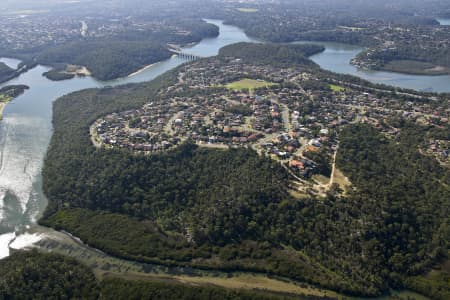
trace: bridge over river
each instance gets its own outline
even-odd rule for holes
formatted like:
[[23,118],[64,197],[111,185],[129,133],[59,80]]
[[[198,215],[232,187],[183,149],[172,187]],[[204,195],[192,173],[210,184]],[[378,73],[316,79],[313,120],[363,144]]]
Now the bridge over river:
[[197,60],[203,58],[202,56],[197,55],[190,53],[184,52],[179,45],[168,44],[168,50],[173,53],[177,55],[179,58],[191,61]]

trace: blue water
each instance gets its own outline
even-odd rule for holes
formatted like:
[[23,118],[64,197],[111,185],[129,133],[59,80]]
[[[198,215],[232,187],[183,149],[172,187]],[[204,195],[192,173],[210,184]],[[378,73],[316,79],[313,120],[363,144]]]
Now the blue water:
[[440,25],[450,26],[450,19],[446,18],[439,18],[435,19],[440,23]]
[[[122,78],[107,82],[101,82],[90,77],[79,77],[69,80],[54,82],[49,80],[41,75],[50,69],[44,66],[39,66],[0,86],[16,84],[27,84],[31,89],[10,103],[5,109],[3,119],[0,123],[0,258],[9,254],[8,244],[14,237],[16,232],[22,232],[34,224],[44,209],[47,203],[42,191],[42,184],[41,171],[43,160],[52,134],[52,102],[65,94],[84,89],[149,81],[187,61],[176,57],[172,58],[154,65],[133,76]],[[254,40],[247,37],[239,28],[225,25],[220,21],[214,20],[206,20],[220,27],[219,37],[206,39],[194,46],[184,49],[184,51],[204,57],[216,55],[223,46],[233,43],[244,41],[250,42]],[[19,61],[5,58],[0,60],[12,67],[16,67]]]
[[[68,93],[84,89],[148,81],[165,72],[178,66],[186,61],[177,57],[172,58],[152,66],[133,76],[106,82],[101,82],[90,77],[77,77],[70,80],[55,82],[50,81],[41,75],[50,69],[43,66],[39,66],[0,86],[15,84],[26,84],[31,88],[7,106],[4,112],[4,117],[0,124],[0,257],[8,255],[8,243],[13,239],[15,234],[35,224],[36,220],[45,208],[47,202],[42,192],[42,184],[41,173],[42,163],[52,134],[52,104],[54,100]],[[326,51],[310,57],[317,63],[325,69],[340,73],[355,75],[374,82],[421,90],[430,89],[440,92],[450,92],[450,76],[417,76],[386,72],[364,71],[350,65],[349,61],[364,49],[359,47],[336,43],[317,43],[326,46]],[[206,20],[220,27],[220,33],[218,37],[205,39],[196,45],[184,48],[182,51],[204,57],[216,55],[221,47],[226,45],[239,42],[258,42],[248,37],[240,28],[226,25],[217,20]],[[4,58],[0,60],[12,67],[16,67],[19,61],[12,59]]]
[[413,75],[390,72],[363,70],[349,63],[351,60],[364,49],[360,47],[341,43],[321,42],[296,42],[299,43],[312,43],[324,46],[327,49],[323,52],[310,57],[310,58],[324,69],[339,73],[350,74],[367,80],[376,83],[389,85],[421,91],[446,92],[450,92],[450,75],[433,76],[419,75]]

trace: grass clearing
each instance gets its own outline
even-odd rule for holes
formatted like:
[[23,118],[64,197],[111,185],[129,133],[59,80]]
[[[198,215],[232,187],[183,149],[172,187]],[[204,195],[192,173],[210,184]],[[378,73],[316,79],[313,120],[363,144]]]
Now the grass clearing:
[[277,84],[269,82],[262,80],[247,79],[243,79],[238,81],[227,84],[225,87],[232,90],[242,90],[246,89],[252,91],[255,89],[265,87],[267,88],[272,86],[276,86]]
[[317,174],[312,176],[312,179],[320,184],[325,185],[329,183],[330,179],[330,178],[324,176],[319,174],[318,176]]
[[194,286],[215,286],[228,289],[241,290],[265,291],[267,293],[279,294],[306,295],[320,297],[337,297],[342,295],[332,291],[314,287],[307,284],[296,284],[292,282],[273,279],[263,275],[253,274],[236,274],[230,277],[222,276],[197,276],[175,275],[174,276],[166,275],[144,274],[134,273],[120,274],[108,272],[102,274],[102,278],[121,278],[129,280],[153,281],[171,283],[179,283]]
[[300,200],[301,199],[308,199],[312,197],[309,194],[292,189],[289,189],[288,191],[290,195],[296,199]]
[[311,287],[308,284],[296,285],[290,282],[286,282],[269,278],[261,275],[244,275],[244,274],[228,278],[222,277],[212,277],[208,276],[202,277],[198,277],[176,276],[175,278],[183,282],[186,280],[187,283],[203,285],[207,284],[211,284],[226,288],[233,289],[262,290],[278,293],[300,294],[316,296],[322,297],[326,296],[330,297],[338,295],[336,293]]
[[351,183],[349,179],[337,168],[336,168],[334,173],[333,182],[334,183],[338,184],[341,189],[346,193],[351,186]]
[[330,87],[332,91],[336,92],[340,92],[345,90],[345,88],[341,86],[332,84],[330,84],[329,87]]
[[249,13],[255,13],[259,11],[257,8],[238,8],[236,9],[240,12]]

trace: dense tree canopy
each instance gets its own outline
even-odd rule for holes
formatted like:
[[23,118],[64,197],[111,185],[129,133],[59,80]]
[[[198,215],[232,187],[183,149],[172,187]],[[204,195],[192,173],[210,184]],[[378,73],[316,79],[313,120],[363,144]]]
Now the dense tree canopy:
[[39,55],[37,59],[41,64],[68,63],[86,66],[92,73],[93,77],[103,80],[108,80],[125,76],[137,70],[146,65],[151,64],[168,58],[172,55],[164,46],[158,43],[150,42],[110,40],[101,40],[77,42],[66,44],[52,48]]
[[151,99],[157,102],[156,90],[170,85],[176,78],[174,70],[150,83],[74,93],[56,101],[54,108],[54,133],[44,167],[44,188],[50,202],[41,224],[70,231],[92,245],[115,255],[143,261],[211,268],[266,272],[313,283],[351,294],[377,295],[388,288],[402,286],[404,278],[422,273],[446,255],[448,249],[449,173],[432,158],[421,154],[417,146],[424,140],[427,128],[400,123],[401,133],[397,140],[390,140],[368,125],[349,125],[340,134],[341,141],[337,161],[338,166],[350,179],[355,189],[346,198],[329,195],[324,199],[294,199],[288,192],[289,176],[281,166],[249,149],[207,150],[188,143],[172,151],[150,156],[138,155],[122,150],[95,149],[90,142],[89,127],[99,116],[139,106]]
[[[167,43],[183,45],[199,41],[203,38],[216,36],[219,34],[218,27],[198,19],[185,19],[181,18],[168,24],[161,21],[161,27],[156,30],[128,30],[103,37],[88,37],[70,40],[62,44],[48,45],[31,49],[27,48],[19,51],[2,51],[3,55],[19,57],[23,60],[41,64],[54,66],[58,68],[62,64],[73,64],[87,67],[93,77],[104,81],[126,76],[146,66],[169,58],[172,54],[167,47]],[[52,79],[60,80],[67,79],[68,75],[55,72],[51,72],[47,74]],[[2,82],[2,72],[11,72],[7,66],[0,65],[0,82]],[[184,29],[188,34],[178,34],[172,27]]]
[[0,267],[1,271],[0,282],[0,299],[97,299],[99,295],[98,286],[95,277],[91,270],[74,260],[74,259],[54,254],[42,254],[35,251],[13,253],[10,257],[0,260]]
[[266,300],[283,300],[294,299],[315,300],[326,299],[326,297],[305,296],[299,295],[295,296],[279,294],[271,294],[267,292],[232,289],[226,289],[210,285],[188,285],[168,278],[160,279],[149,277],[145,280],[132,280],[132,276],[129,280],[107,276],[101,280],[96,279],[92,271],[74,259],[55,254],[46,254],[35,250],[17,252],[0,261],[0,266],[2,273],[0,280],[0,299],[110,299],[138,299],[161,300],[167,299],[194,300],[238,299],[247,300],[259,299]]
[[310,66],[315,66],[315,64],[310,60],[307,57],[324,51],[324,47],[316,45],[287,45],[267,44],[263,45],[248,43],[239,43],[231,45],[222,48],[219,53],[219,56],[229,57],[233,57],[241,59],[248,63],[259,64],[291,65],[296,64]]

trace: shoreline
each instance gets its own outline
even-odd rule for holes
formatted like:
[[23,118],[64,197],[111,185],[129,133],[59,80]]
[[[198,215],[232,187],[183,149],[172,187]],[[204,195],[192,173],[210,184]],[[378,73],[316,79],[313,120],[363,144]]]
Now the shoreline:
[[3,118],[3,113],[7,105],[12,101],[21,95],[27,90],[31,87],[24,85],[11,85],[9,86],[4,86],[4,87],[0,89],[0,122]]
[[385,72],[397,74],[401,75],[424,76],[434,77],[445,76],[450,76],[450,68],[441,66],[431,66],[428,68],[419,68],[415,67],[415,68],[406,69],[397,61],[393,61],[386,64],[386,65],[377,67],[373,66],[369,66],[354,58],[350,62],[350,64],[362,70],[372,72]]
[[88,76],[92,76],[92,72],[85,66],[80,65],[76,65],[68,64],[64,72],[75,76],[83,76],[87,77]]
[[[226,270],[212,270],[195,267],[188,267],[189,271],[185,271],[183,266],[173,265],[161,263],[147,263],[118,257],[102,251],[87,244],[78,237],[64,230],[59,231],[52,228],[38,225],[31,229],[32,234],[26,237],[39,237],[41,239],[31,244],[26,244],[28,250],[34,248],[47,253],[56,253],[69,256],[79,260],[88,265],[98,264],[94,267],[89,267],[100,277],[106,276],[125,277],[129,276],[145,280],[154,280],[160,279],[185,282],[193,284],[215,284],[227,288],[233,287],[238,283],[241,289],[250,290],[253,288],[261,288],[267,284],[267,290],[274,293],[282,293],[286,288],[292,293],[300,296],[304,294],[315,296],[326,296],[333,297],[342,296],[347,300],[347,296],[328,289],[323,289],[316,285],[310,284],[304,282],[286,279],[288,281],[273,278],[263,273],[247,271],[237,271],[229,272]],[[245,283],[239,284],[236,280],[245,280]],[[108,270],[103,269],[105,266],[109,266]],[[298,285],[304,283],[304,288]],[[12,252],[18,249],[12,248]]]
[[130,78],[141,73],[146,70],[157,64],[158,63],[155,63],[147,65],[140,69],[128,75],[127,78]]
[[438,77],[439,76],[446,76],[450,75],[450,70],[446,71],[439,71],[425,70],[421,70],[413,71],[415,70],[410,71],[402,70],[401,71],[394,68],[384,67],[383,67],[379,69],[369,69],[367,70],[374,71],[378,71],[395,73],[407,75],[422,76]]
[[62,69],[60,69],[51,65],[47,65],[50,69],[50,70],[42,74],[45,77],[49,80],[55,82],[59,81],[70,80],[76,77],[92,77],[92,74],[86,66],[74,65],[68,64]]
[[3,117],[3,113],[7,105],[8,104],[12,101],[10,100],[4,102],[0,102],[0,121],[2,121]]

